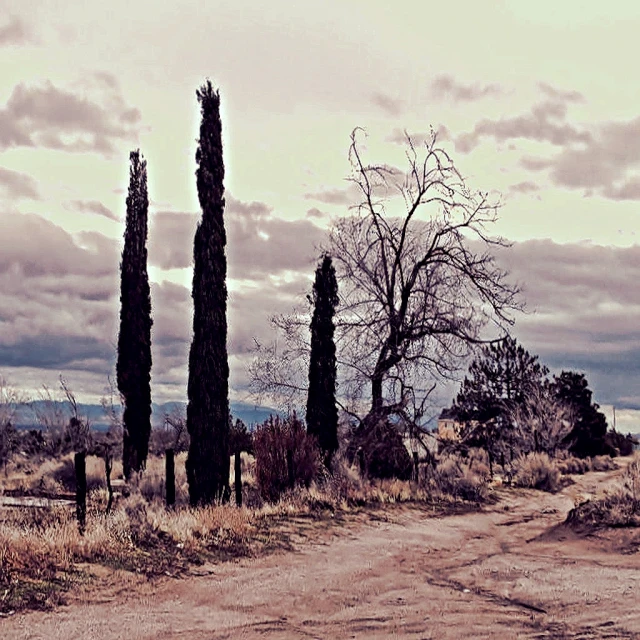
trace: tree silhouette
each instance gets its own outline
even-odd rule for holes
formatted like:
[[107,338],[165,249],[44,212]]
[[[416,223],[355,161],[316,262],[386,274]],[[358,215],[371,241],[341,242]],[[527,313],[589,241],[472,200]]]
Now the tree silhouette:
[[309,434],[316,436],[320,448],[323,453],[325,466],[330,469],[332,456],[338,447],[337,429],[338,417],[335,394],[337,370],[334,337],[335,328],[333,319],[338,301],[338,286],[330,255],[325,255],[316,270],[312,301],[314,308],[311,324],[311,346],[309,372],[309,384],[306,415],[307,429]]
[[452,412],[456,419],[466,424],[462,435],[469,444],[482,447],[487,450],[491,467],[497,456],[503,456],[506,448],[511,455],[516,444],[513,421],[513,417],[518,407],[522,407],[526,399],[533,390],[541,388],[549,370],[511,337],[507,336],[503,340],[483,347],[480,354],[471,364],[452,408]]
[[142,470],[146,463],[151,426],[151,400],[150,375],[152,362],[151,353],[151,305],[147,266],[148,202],[146,162],[138,150],[130,152],[130,179],[126,204],[126,226],[121,266],[120,327],[118,340],[117,375],[117,386],[124,399],[123,428],[123,469],[125,477],[129,479],[132,473]]
[[552,384],[557,398],[561,400],[571,407],[573,414],[573,428],[568,437],[571,452],[578,457],[584,457],[604,454],[610,451],[605,439],[607,428],[606,417],[599,410],[599,405],[592,402],[592,392],[588,386],[588,382],[584,374],[572,371],[562,371],[559,376],[554,376]]
[[226,303],[227,299],[224,212],[224,169],[221,130],[219,91],[213,89],[211,82],[207,80],[196,93],[201,109],[200,139],[196,154],[197,170],[197,188],[202,214],[194,239],[194,268],[192,294],[194,303],[193,336],[189,358],[187,428],[191,439],[186,467],[191,505],[208,504],[220,499],[227,500],[229,493],[229,415],[228,382],[229,372],[226,343],[227,334]]

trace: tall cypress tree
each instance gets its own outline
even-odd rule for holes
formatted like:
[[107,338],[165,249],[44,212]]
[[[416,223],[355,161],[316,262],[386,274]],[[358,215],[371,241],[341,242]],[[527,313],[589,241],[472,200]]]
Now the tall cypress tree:
[[311,348],[309,374],[309,385],[306,416],[308,433],[316,436],[324,457],[325,465],[330,469],[332,456],[338,447],[337,429],[338,415],[335,398],[337,370],[334,337],[335,328],[333,319],[338,301],[338,288],[335,271],[330,255],[325,255],[316,270],[312,301],[314,305],[314,310],[311,323]]
[[216,500],[228,498],[230,462],[229,455],[229,415],[228,382],[229,372],[226,342],[227,334],[226,303],[227,299],[224,212],[224,169],[221,130],[219,91],[213,89],[211,82],[207,80],[196,93],[201,107],[201,119],[199,145],[196,153],[198,198],[203,212],[194,239],[194,269],[192,295],[194,303],[193,334],[189,360],[187,427],[191,439],[186,467],[191,505],[209,504]]
[[124,399],[123,427],[123,468],[125,477],[129,479],[132,473],[142,470],[146,463],[151,427],[151,329],[152,325],[150,291],[147,268],[148,201],[146,161],[136,149],[130,153],[130,179],[126,204],[126,226],[121,265],[121,293],[120,328],[118,340],[117,377],[117,386]]

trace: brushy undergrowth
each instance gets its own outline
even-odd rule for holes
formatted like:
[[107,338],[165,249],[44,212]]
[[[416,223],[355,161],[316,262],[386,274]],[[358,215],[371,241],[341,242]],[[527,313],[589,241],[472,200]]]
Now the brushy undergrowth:
[[561,477],[561,473],[555,460],[551,459],[546,453],[531,453],[518,457],[513,463],[513,481],[516,486],[536,489],[549,492],[557,492],[562,488]]
[[[481,462],[446,460],[436,467],[422,466],[419,482],[394,480],[372,481],[363,478],[340,457],[336,458],[332,475],[322,473],[306,487],[302,483],[283,491],[276,503],[265,502],[260,495],[254,457],[242,454],[244,507],[220,505],[196,509],[189,508],[182,457],[176,465],[177,503],[171,510],[164,506],[163,459],[150,457],[146,470],[128,486],[109,514],[105,514],[107,499],[102,461],[97,458],[87,466],[93,488],[89,495],[86,531],[80,536],[73,507],[0,509],[0,613],[25,608],[44,608],[57,604],[77,577],[78,567],[86,563],[96,563],[149,576],[181,574],[193,564],[261,553],[277,546],[282,531],[274,531],[283,521],[300,516],[319,518],[359,511],[363,508],[410,502],[420,502],[448,509],[452,504],[473,506],[486,499],[488,492],[488,472]],[[12,484],[21,487],[28,493],[37,493],[43,486],[51,493],[69,491],[68,464],[65,459],[57,462],[49,461]]]
[[567,524],[578,529],[584,528],[589,529],[601,527],[640,527],[640,453],[636,453],[625,471],[619,484],[604,492],[601,497],[583,502],[570,511],[566,520]]

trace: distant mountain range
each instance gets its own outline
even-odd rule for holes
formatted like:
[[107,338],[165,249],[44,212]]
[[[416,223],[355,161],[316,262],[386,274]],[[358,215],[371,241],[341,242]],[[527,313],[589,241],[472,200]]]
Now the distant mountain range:
[[[268,407],[242,402],[235,402],[231,401],[230,406],[233,420],[240,419],[248,426],[259,424],[268,419],[270,415],[282,415],[278,410]],[[33,402],[28,406],[22,406],[18,409],[15,420],[15,427],[23,429],[40,427],[36,414],[51,412],[53,404],[47,401],[38,400]],[[109,420],[100,404],[86,404],[78,403],[78,412],[80,416],[88,420],[92,428],[99,431],[109,428]],[[186,414],[186,404],[182,402],[169,402],[161,404],[152,403],[152,413],[151,420],[154,427],[162,426],[166,414],[170,414],[176,411]],[[70,404],[66,402],[56,402],[57,409],[61,411],[67,421],[72,414]],[[122,408],[118,405],[115,410],[120,414]]]

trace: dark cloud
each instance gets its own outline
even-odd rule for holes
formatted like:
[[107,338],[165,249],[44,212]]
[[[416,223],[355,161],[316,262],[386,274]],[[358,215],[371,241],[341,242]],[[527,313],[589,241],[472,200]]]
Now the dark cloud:
[[401,115],[404,109],[404,104],[402,100],[394,98],[386,94],[379,92],[372,94],[371,99],[374,105],[378,106],[386,115],[394,117]]
[[457,102],[468,102],[477,100],[488,96],[501,94],[502,90],[499,85],[495,84],[484,85],[474,84],[465,84],[457,82],[451,75],[443,74],[436,77],[431,86],[431,91],[434,96],[439,99],[447,98]]
[[20,84],[14,87],[5,107],[0,109],[0,148],[19,146],[37,146],[75,152],[93,151],[107,155],[114,151],[114,143],[119,140],[136,140],[139,130],[140,112],[126,104],[118,86],[102,74],[90,76],[76,89],[61,89],[48,82],[37,85]]
[[6,24],[0,24],[0,47],[12,45],[20,45],[29,43],[32,39],[30,31],[22,20],[15,16],[11,16]]
[[640,291],[636,284],[640,278],[640,245],[624,248],[582,244],[558,244],[548,240],[530,240],[499,252],[499,261],[521,285],[528,312],[517,319],[515,333],[532,353],[538,353],[544,362],[556,369],[579,369],[586,373],[599,402],[621,406],[632,406],[630,398],[640,386],[640,332],[637,321],[640,311]]
[[470,152],[486,137],[491,137],[500,143],[513,139],[523,138],[540,142],[547,142],[556,146],[563,146],[581,143],[586,145],[592,141],[591,133],[577,128],[565,122],[567,108],[563,100],[547,100],[534,106],[529,114],[519,116],[503,118],[496,120],[484,119],[477,123],[472,131],[458,136],[455,141],[456,149],[464,153]]
[[313,207],[307,211],[306,216],[309,218],[315,218],[319,219],[324,218],[327,214],[315,207]]
[[6,196],[10,199],[28,198],[33,199],[40,199],[40,195],[38,189],[36,181],[29,175],[21,173],[0,167],[0,189],[5,192]]
[[119,217],[104,205],[98,201],[92,200],[71,200],[66,206],[76,211],[83,213],[90,213],[102,216],[114,221],[120,222],[121,220]]

